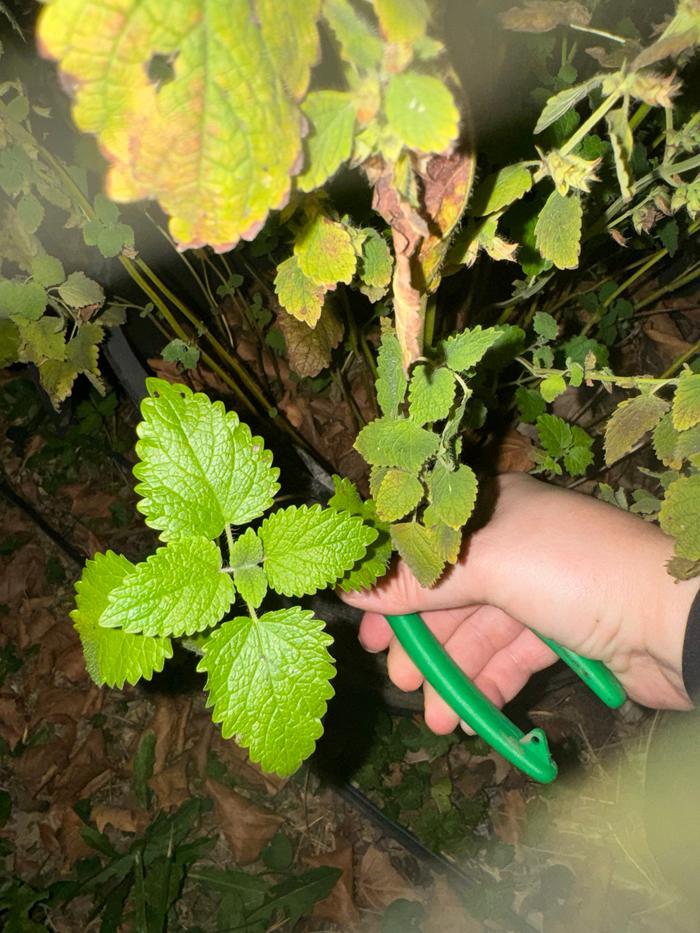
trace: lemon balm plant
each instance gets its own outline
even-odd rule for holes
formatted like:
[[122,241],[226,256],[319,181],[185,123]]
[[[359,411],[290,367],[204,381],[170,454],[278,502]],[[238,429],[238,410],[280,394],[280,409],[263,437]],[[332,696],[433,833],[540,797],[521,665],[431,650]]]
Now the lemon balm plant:
[[207,674],[206,690],[215,722],[221,723],[224,737],[234,736],[265,769],[288,775],[310,754],[321,731],[321,719],[332,690],[333,663],[327,649],[331,640],[311,611],[296,606],[261,612],[268,589],[288,597],[301,597],[342,580],[355,587],[354,567],[361,565],[360,584],[369,585],[385,570],[389,549],[371,551],[379,531],[343,506],[353,506],[341,481],[328,509],[317,505],[270,510],[279,485],[271,454],[233,412],[184,386],[150,378],[137,447],[138,509],[165,544],[136,566],[125,557],[108,551],[89,561],[77,586],[77,605],[72,615],[84,648],[88,670],[96,683],[119,687],[154,675],[173,654],[172,639],[185,637],[202,657],[198,668]]

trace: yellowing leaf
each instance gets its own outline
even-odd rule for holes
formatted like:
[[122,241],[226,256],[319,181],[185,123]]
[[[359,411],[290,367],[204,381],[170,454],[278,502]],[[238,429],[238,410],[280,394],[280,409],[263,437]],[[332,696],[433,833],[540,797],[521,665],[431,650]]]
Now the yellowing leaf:
[[388,41],[394,43],[413,43],[424,36],[430,16],[430,8],[425,0],[374,0],[375,11],[383,34]]
[[390,531],[393,544],[420,584],[425,587],[433,586],[442,571],[445,561],[438,549],[436,539],[431,530],[416,522],[395,523],[390,527]]
[[456,140],[459,132],[459,112],[447,87],[434,77],[409,71],[392,76],[388,84],[385,97],[385,110],[389,127],[408,148],[422,152],[443,152]]
[[633,445],[639,441],[646,432],[654,429],[668,409],[669,405],[665,400],[653,395],[640,395],[620,403],[607,423],[605,433],[605,455],[606,463],[611,464],[630,451]]
[[278,316],[277,322],[285,338],[289,362],[292,369],[301,376],[315,376],[330,363],[332,350],[340,343],[343,335],[343,326],[330,307],[326,306],[322,309],[320,317],[313,329],[303,322],[283,313]]
[[379,487],[375,500],[377,515],[384,521],[396,521],[402,518],[416,507],[422,498],[423,494],[423,486],[417,476],[397,469],[389,469],[385,475]]
[[357,259],[351,235],[344,225],[320,213],[304,227],[295,241],[294,252],[300,269],[312,282],[328,289],[334,289],[339,281],[349,285],[355,272]]
[[609,112],[606,117],[610,140],[612,147],[616,172],[622,196],[626,202],[632,198],[630,161],[632,156],[633,138],[628,119],[627,107],[626,105]]
[[308,192],[322,185],[351,156],[355,118],[355,110],[352,97],[346,92],[330,90],[312,91],[303,103],[302,110],[312,126],[305,142],[308,155],[305,171],[297,178],[297,186],[301,191]]
[[472,469],[465,465],[459,465],[456,470],[450,471],[442,463],[436,463],[428,481],[432,515],[451,528],[457,529],[466,523],[474,508],[478,486],[476,477]]
[[[108,5],[92,0],[53,0],[43,10],[38,29],[42,51],[56,59],[77,89],[73,115],[79,129],[96,134],[111,165],[106,185],[113,200],[127,201],[154,196],[171,216],[170,231],[183,248],[210,244],[220,250],[229,249],[242,237],[251,239],[260,228],[270,210],[284,206],[289,198],[290,178],[299,162],[303,119],[297,101],[307,90],[309,68],[318,58],[317,18],[320,0],[302,3],[288,0],[185,0],[165,6],[158,0],[120,0]],[[160,83],[149,78],[149,67],[163,59],[172,65],[172,79]]]
[[672,407],[673,426],[680,431],[693,427],[700,422],[700,373],[685,372],[681,374]]
[[280,264],[274,281],[276,294],[283,308],[295,318],[306,323],[310,327],[314,327],[320,317],[326,291],[324,287],[316,284],[309,279],[300,268],[297,257],[293,255]]
[[535,229],[536,246],[544,259],[551,260],[559,269],[572,269],[577,267],[579,259],[582,221],[582,209],[579,196],[572,193],[564,197],[555,190],[549,197],[538,217]]
[[700,559],[700,474],[681,477],[673,482],[668,488],[659,515],[661,527],[668,534],[676,538],[676,553],[679,557],[694,561]]

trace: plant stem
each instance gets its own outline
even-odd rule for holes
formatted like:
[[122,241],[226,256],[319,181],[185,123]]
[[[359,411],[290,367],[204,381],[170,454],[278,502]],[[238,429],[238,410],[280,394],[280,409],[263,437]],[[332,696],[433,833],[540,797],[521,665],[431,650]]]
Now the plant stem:
[[[584,378],[587,382],[593,380],[605,384],[616,385],[626,388],[635,388],[641,385],[647,385],[658,388],[668,385],[677,385],[679,379],[669,378],[665,372],[661,377],[641,376],[623,376],[596,370],[589,370],[584,373]],[[567,376],[569,371],[565,369],[535,367],[522,357],[516,358],[534,377],[541,378],[552,375]]]
[[626,82],[622,82],[620,86],[604,100],[596,109],[579,127],[559,150],[561,157],[569,154],[587,134],[605,115],[618,101],[622,95]]
[[226,522],[225,526],[225,530],[227,542],[229,560],[229,564],[231,564],[233,559],[233,553],[234,541],[230,524]]

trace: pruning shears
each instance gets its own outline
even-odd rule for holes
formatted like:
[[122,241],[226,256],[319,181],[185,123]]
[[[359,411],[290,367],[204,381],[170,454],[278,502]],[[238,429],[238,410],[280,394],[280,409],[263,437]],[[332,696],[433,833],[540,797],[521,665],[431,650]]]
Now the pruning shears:
[[[542,729],[536,727],[526,734],[507,718],[460,669],[443,648],[417,613],[402,615],[390,615],[386,617],[394,633],[410,658],[422,673],[426,680],[459,716],[479,735],[510,762],[529,776],[542,783],[550,783],[557,775],[557,767],[550,753],[546,736]],[[610,708],[618,708],[625,702],[626,694],[620,683],[601,661],[584,658],[544,636],[536,633],[591,689]]]

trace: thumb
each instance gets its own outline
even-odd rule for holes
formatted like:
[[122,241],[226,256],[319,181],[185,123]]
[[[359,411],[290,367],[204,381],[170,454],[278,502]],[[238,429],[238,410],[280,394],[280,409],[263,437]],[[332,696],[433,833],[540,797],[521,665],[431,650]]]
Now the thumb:
[[371,590],[364,591],[340,592],[339,596],[345,603],[364,611],[385,614],[399,614],[449,608],[458,605],[467,605],[473,602],[468,593],[463,579],[464,569],[460,564],[449,568],[435,587],[427,588],[422,586],[404,561],[399,559],[385,577]]

